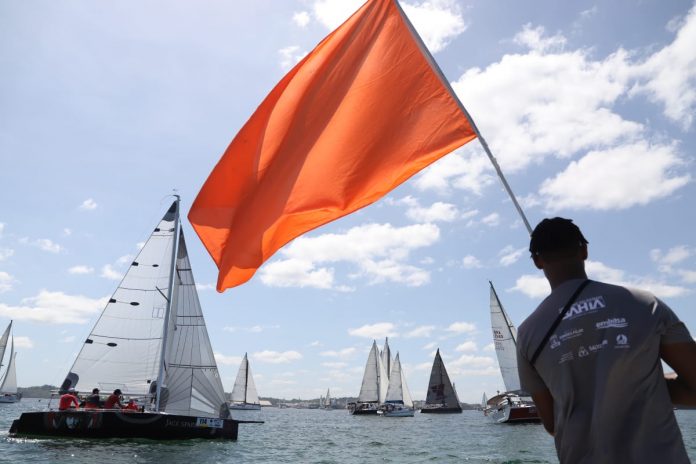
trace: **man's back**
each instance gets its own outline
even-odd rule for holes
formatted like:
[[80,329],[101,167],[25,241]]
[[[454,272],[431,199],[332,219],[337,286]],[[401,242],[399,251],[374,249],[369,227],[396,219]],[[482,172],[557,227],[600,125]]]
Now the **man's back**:
[[660,345],[691,341],[688,331],[667,306],[648,293],[593,281],[580,294],[558,327],[552,334],[538,358],[533,369],[529,361],[553,322],[582,279],[573,279],[560,284],[552,293],[520,327],[518,341],[520,376],[523,388],[533,393],[547,387],[553,397],[556,447],[562,462],[668,462],[672,463],[689,462],[673,412],[660,361]]

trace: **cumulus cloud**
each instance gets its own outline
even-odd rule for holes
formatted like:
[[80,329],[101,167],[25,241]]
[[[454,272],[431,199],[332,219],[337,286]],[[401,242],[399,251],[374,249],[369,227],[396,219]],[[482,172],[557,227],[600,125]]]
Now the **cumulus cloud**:
[[103,266],[100,276],[107,279],[116,281],[120,281],[123,277],[125,273],[121,271],[116,270],[112,265],[108,264]]
[[86,211],[88,211],[95,210],[98,206],[96,202],[91,198],[89,198],[82,202],[82,203],[79,207],[79,209]]
[[223,327],[223,331],[233,332],[242,331],[252,333],[260,333],[266,330],[271,329],[276,329],[280,327],[279,325],[254,325],[252,326],[227,326]]
[[436,202],[428,207],[421,206],[417,199],[411,196],[407,196],[399,201],[398,203],[406,205],[408,208],[406,214],[408,218],[418,222],[451,222],[456,220],[459,216],[459,212],[455,205],[448,203],[440,202]]
[[25,348],[30,349],[34,347],[34,343],[33,342],[29,337],[25,336],[16,336],[15,335],[14,340],[15,347],[20,348]]
[[311,18],[310,17],[309,13],[305,11],[300,11],[302,12],[295,12],[293,15],[292,19],[294,23],[298,26],[302,28],[306,27],[309,23]]
[[252,356],[255,361],[266,363],[276,364],[289,363],[303,358],[302,354],[296,351],[287,351],[281,352],[266,350],[262,351],[253,353]]
[[511,265],[517,262],[523,255],[527,251],[527,247],[515,249],[512,245],[508,245],[499,252],[500,260],[500,264],[506,267]]
[[90,274],[94,272],[94,268],[91,267],[86,265],[75,265],[77,266],[70,267],[67,271],[71,274],[77,274],[79,275]]
[[425,326],[420,326],[413,329],[406,333],[403,337],[410,338],[425,338],[430,337],[432,333],[435,329],[435,326],[431,325],[423,325]]
[[237,366],[241,364],[242,360],[242,356],[228,356],[221,353],[215,352],[214,355],[217,364],[222,365],[228,365]]
[[342,369],[348,366],[348,364],[344,362],[322,362],[321,365],[332,369]]
[[56,254],[65,251],[63,247],[49,239],[42,238],[32,240],[26,237],[18,239],[20,243],[36,247],[44,251]]
[[18,282],[12,275],[4,271],[0,271],[0,294],[7,292],[13,289],[14,285]]
[[84,324],[95,314],[102,310],[108,301],[108,297],[95,299],[79,295],[69,295],[59,291],[55,292],[41,290],[37,296],[22,299],[20,305],[16,306],[0,303],[0,315],[16,320],[24,320],[54,324]]
[[458,334],[467,333],[471,333],[476,331],[476,327],[475,324],[467,322],[454,322],[448,326],[446,330],[450,332]]
[[0,247],[0,261],[3,261],[7,259],[12,256],[13,256],[14,252],[14,250],[9,248]]
[[474,145],[469,144],[464,147],[444,157],[421,172],[414,180],[414,187],[423,191],[431,190],[443,194],[448,194],[454,188],[470,192],[478,196],[482,195],[484,188],[492,184],[496,181],[489,161],[481,150]]
[[348,335],[354,336],[375,339],[387,337],[394,337],[398,335],[394,323],[382,322],[380,323],[364,325],[358,328],[348,330]]
[[478,351],[478,349],[477,344],[473,341],[467,341],[463,343],[458,345],[455,349],[455,351],[464,352],[474,352]]
[[531,298],[539,298],[547,296],[551,290],[547,280],[543,275],[534,274],[534,275],[527,274],[519,277],[516,281],[516,285],[510,289],[516,291],[520,292]]
[[462,267],[465,269],[477,269],[482,267],[482,265],[479,259],[472,255],[466,255],[462,260]]
[[481,219],[481,223],[490,227],[494,227],[499,225],[500,223],[500,215],[497,213],[491,213]]
[[320,356],[327,357],[335,357],[343,359],[351,358],[357,351],[355,347],[350,347],[345,349],[337,350],[332,350],[320,352]]
[[566,38],[559,34],[552,36],[546,35],[544,28],[540,26],[534,27],[529,23],[524,25],[522,31],[515,35],[513,40],[516,44],[524,46],[529,49],[538,52],[544,52],[553,50],[557,50],[561,51],[564,47],[566,43]]
[[678,174],[678,170],[684,163],[677,153],[675,145],[653,145],[641,140],[632,144],[604,150],[591,151],[579,160],[571,162],[566,169],[552,178],[544,181],[539,190],[540,197],[545,199],[546,210],[553,211],[576,209],[612,210],[629,208],[636,205],[644,205],[661,198],[668,196],[688,183],[692,179],[688,173]]
[[357,267],[357,271],[350,275],[355,279],[361,277],[368,279],[368,284],[377,284],[385,282],[401,283],[410,286],[420,286],[429,282],[430,272],[404,262],[413,250],[429,246],[439,240],[440,229],[435,224],[419,224],[403,227],[395,227],[390,224],[369,224],[352,228],[342,234],[326,234],[313,237],[301,236],[280,251],[283,257],[264,266],[260,272],[261,281],[268,286],[285,287],[306,287],[347,291],[351,288],[336,283],[333,268],[320,266],[333,263],[346,262]]
[[500,373],[496,362],[492,357],[467,354],[460,355],[460,357],[448,362],[447,367],[451,375],[463,375],[476,376],[495,375]]
[[280,65],[281,69],[286,71],[291,69],[296,64],[308,53],[306,50],[301,50],[299,46],[290,46],[282,48],[278,52],[281,58]]

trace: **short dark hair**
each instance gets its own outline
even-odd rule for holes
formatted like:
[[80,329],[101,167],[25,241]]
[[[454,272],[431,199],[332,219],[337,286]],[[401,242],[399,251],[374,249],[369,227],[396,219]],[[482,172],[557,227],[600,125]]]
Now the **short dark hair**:
[[97,394],[101,391],[97,388],[95,388],[92,390],[92,394]]
[[553,252],[570,250],[581,247],[589,243],[585,238],[579,228],[574,224],[572,220],[559,217],[550,218],[543,220],[536,226],[531,235],[529,250],[532,255],[539,255],[545,252]]
[[113,394],[117,395],[121,395],[122,393],[120,389],[115,389],[113,393]]

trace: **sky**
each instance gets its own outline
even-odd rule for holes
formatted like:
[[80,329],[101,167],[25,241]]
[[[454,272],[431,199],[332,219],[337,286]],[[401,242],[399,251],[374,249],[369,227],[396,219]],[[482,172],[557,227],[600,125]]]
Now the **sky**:
[[[0,261],[0,327],[14,321],[18,385],[61,384],[88,333],[133,257],[168,207],[174,190],[181,196],[184,213],[232,138],[284,73],[362,4],[360,0],[227,0],[120,2],[12,0],[0,3]],[[696,151],[696,8],[691,1],[590,1],[402,0],[402,6],[487,141],[532,225],[548,216],[572,217],[589,241],[589,278],[648,289],[667,302],[694,333],[696,326],[696,195],[694,162]],[[462,401],[473,403],[503,387],[493,346],[488,308],[490,280],[511,318],[518,326],[550,291],[547,282],[529,260],[527,232],[477,140],[428,167],[375,204],[296,239],[271,258],[248,283],[219,294],[214,289],[218,270],[186,220],[182,222],[211,340],[226,391],[231,390],[242,356],[247,352],[260,396],[314,399],[330,388],[333,396],[357,396],[372,339],[398,350],[413,398],[424,399],[434,353],[438,346]]]

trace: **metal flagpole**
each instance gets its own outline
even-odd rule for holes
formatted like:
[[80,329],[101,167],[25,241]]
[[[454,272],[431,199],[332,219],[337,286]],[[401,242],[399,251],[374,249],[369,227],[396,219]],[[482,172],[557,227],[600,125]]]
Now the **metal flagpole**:
[[399,4],[398,0],[393,0],[400,12],[405,23],[409,28],[414,38],[419,45],[422,52],[435,72],[439,75],[442,82],[447,88],[465,115],[487,155],[498,175],[505,189],[510,197],[522,220],[529,234],[531,235],[532,229],[522,209],[504,176],[500,167],[488,146],[470,115],[456,94],[439,66],[432,56],[428,49]]

